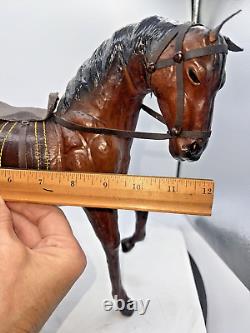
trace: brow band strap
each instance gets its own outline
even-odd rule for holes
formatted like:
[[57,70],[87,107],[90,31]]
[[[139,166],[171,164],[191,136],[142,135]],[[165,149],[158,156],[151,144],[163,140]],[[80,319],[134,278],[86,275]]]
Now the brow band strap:
[[[183,61],[186,61],[191,59],[214,54],[223,53],[227,54],[228,53],[228,49],[227,45],[224,45],[220,44],[218,45],[214,45],[196,49],[186,52],[183,56]],[[159,69],[172,66],[172,65],[176,65],[176,61],[172,58],[161,60],[155,65],[156,69]]]

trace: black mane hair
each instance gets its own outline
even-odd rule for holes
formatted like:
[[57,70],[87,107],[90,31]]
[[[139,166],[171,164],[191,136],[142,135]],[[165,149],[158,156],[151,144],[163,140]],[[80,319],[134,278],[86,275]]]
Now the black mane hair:
[[140,53],[146,55],[150,50],[152,42],[160,40],[166,33],[176,26],[176,23],[170,22],[161,17],[155,16],[147,18],[136,24],[129,25],[115,32],[111,38],[105,41],[96,49],[91,58],[86,60],[79,69],[76,75],[68,84],[64,95],[61,99],[56,112],[62,113],[66,112],[73,100],[79,99],[80,95],[90,92],[92,89],[96,88],[103,79],[115,60],[117,64],[121,68],[127,64],[131,56],[136,53]]

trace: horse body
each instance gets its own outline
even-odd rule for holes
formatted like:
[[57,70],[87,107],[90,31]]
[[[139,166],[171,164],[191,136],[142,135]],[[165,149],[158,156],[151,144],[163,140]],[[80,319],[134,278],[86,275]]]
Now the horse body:
[[[151,17],[137,24],[126,27],[116,32],[111,39],[104,42],[86,62],[81,66],[76,75],[68,84],[65,94],[61,99],[56,111],[57,116],[76,124],[88,127],[103,127],[134,131],[136,126],[143,99],[148,92],[153,91],[157,98],[163,115],[168,125],[173,127],[176,110],[175,71],[173,67],[168,67],[149,75],[145,63],[145,59],[153,54],[157,46],[176,25],[157,17]],[[65,171],[127,173],[130,160],[130,151],[133,139],[110,135],[87,133],[71,130],[60,125],[51,117],[45,121],[37,122],[0,122],[0,167],[39,169]],[[201,130],[210,126],[209,116],[213,107],[213,100],[220,85],[221,78],[224,73],[225,55],[216,54],[205,57],[202,63],[197,60],[189,60],[185,66],[185,93],[184,106],[188,109],[185,115],[183,123],[190,130],[196,129]],[[112,286],[112,294],[125,301],[128,306],[121,312],[126,315],[131,315],[133,311],[129,307],[129,299],[123,287],[121,280],[119,261],[119,251],[120,239],[117,221],[117,210],[95,208],[84,210],[103,246],[107,259]],[[178,152],[181,157],[186,156],[187,149],[193,145],[198,145],[199,151],[192,151],[194,160],[200,156],[207,143],[206,139],[176,138],[170,142],[170,150],[173,156]],[[123,240],[122,247],[124,252],[131,250],[135,243],[145,238],[145,229],[148,212],[136,212],[136,230],[133,236]],[[194,27],[187,34],[187,40],[183,47],[189,50],[192,43],[197,47],[203,47],[209,44],[209,30],[201,27]],[[159,56],[165,58],[174,53],[174,41],[170,42]],[[191,97],[196,96],[200,101],[197,106]],[[190,44],[191,36],[195,37]]]
[[[124,130],[135,130],[143,97],[134,91],[134,87],[129,90],[127,79],[124,73],[119,83],[115,82],[112,72],[110,73],[104,84],[82,101],[73,101],[68,111],[64,114],[64,118],[72,122],[86,126],[93,127],[109,127]],[[130,150],[132,143],[132,139],[119,138],[114,136],[109,136],[77,132],[73,132],[63,127],[64,146],[63,150],[65,155],[63,159],[65,161],[64,170],[74,170],[90,172],[100,172],[123,173],[127,172],[130,159]],[[87,110],[87,114],[83,111]]]

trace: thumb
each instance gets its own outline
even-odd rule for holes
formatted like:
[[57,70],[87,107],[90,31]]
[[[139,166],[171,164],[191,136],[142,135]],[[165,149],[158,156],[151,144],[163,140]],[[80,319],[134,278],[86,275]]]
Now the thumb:
[[9,209],[6,205],[3,199],[0,196],[0,242],[9,238],[15,239],[16,235],[14,231],[11,213]]

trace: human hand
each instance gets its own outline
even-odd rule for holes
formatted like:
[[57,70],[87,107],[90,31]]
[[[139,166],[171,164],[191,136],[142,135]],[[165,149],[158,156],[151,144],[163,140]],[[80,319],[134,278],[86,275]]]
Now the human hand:
[[67,221],[60,209],[51,206],[16,203],[6,203],[0,197],[0,324],[0,333],[34,333],[40,330],[56,307],[67,293],[86,267],[86,258],[78,243],[74,237]]

